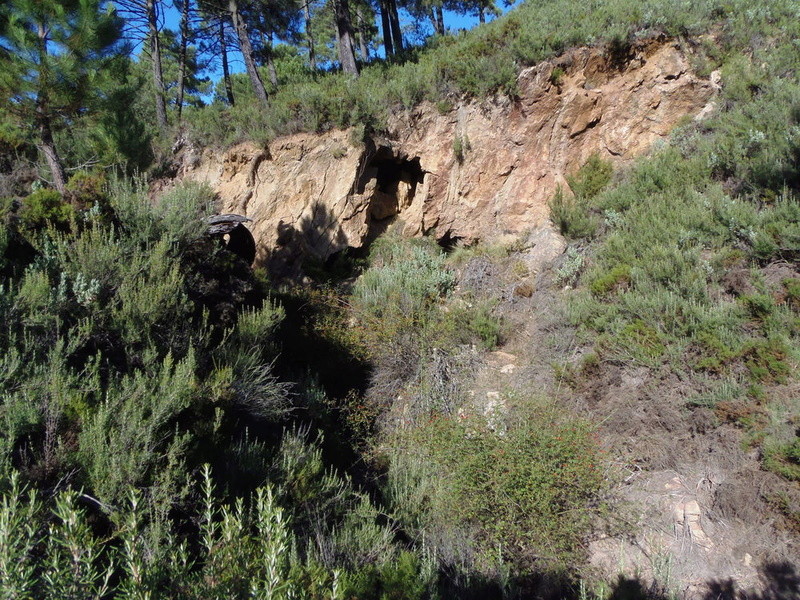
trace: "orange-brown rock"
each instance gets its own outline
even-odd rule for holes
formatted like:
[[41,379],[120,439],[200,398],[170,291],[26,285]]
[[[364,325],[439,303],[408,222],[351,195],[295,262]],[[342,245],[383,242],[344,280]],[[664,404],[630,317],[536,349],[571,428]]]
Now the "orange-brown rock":
[[408,235],[428,233],[441,237],[472,240],[539,227],[549,218],[547,204],[559,184],[566,186],[565,175],[577,170],[594,152],[622,166],[666,136],[681,119],[709,113],[719,83],[694,76],[680,47],[674,42],[650,41],[635,45],[625,57],[615,56],[599,48],[577,49],[520,73],[517,97],[464,102],[445,115],[428,103],[390,118],[387,138],[354,143],[349,131],[332,131],[321,134],[299,134],[274,140],[266,150],[246,143],[219,155],[207,151],[183,169],[183,177],[209,182],[222,198],[224,211],[242,214],[254,220],[251,227],[258,244],[258,260],[279,270],[291,270],[300,252],[324,258],[348,246],[359,247],[397,218]]

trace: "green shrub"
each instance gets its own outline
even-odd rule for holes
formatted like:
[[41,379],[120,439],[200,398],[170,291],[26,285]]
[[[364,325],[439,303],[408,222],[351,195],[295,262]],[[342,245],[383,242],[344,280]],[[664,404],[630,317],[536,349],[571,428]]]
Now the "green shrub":
[[471,149],[471,145],[469,139],[464,135],[463,137],[456,135],[453,140],[453,152],[457,162],[460,164],[464,161],[466,155]]
[[793,441],[781,444],[773,442],[765,445],[763,462],[766,468],[792,481],[800,481],[800,437],[795,436]]
[[560,67],[554,67],[551,72],[549,78],[550,83],[555,86],[560,86],[565,75],[565,71]]
[[444,253],[429,241],[409,241],[387,238],[375,244],[370,258],[373,266],[360,277],[353,289],[352,303],[357,316],[365,322],[368,336],[378,342],[395,338],[403,332],[423,327],[430,322],[440,300],[454,285],[454,275],[446,268]]
[[623,264],[614,267],[609,271],[593,279],[589,285],[590,292],[597,296],[604,296],[617,289],[630,283],[631,279],[631,269],[629,265]]
[[722,371],[728,364],[739,356],[740,352],[740,348],[736,347],[732,347],[721,339],[717,333],[706,331],[702,331],[696,337],[696,344],[699,346],[701,354],[696,363],[695,368],[718,373]]
[[605,334],[598,339],[601,347],[610,351],[608,356],[617,356],[637,364],[652,366],[657,365],[667,349],[665,336],[639,318],[626,324],[619,332]]
[[791,306],[796,310],[800,310],[800,278],[793,278],[791,279],[784,279],[782,282],[786,291],[786,297]]
[[758,339],[748,342],[743,349],[741,355],[752,378],[757,382],[764,383],[775,382],[780,383],[785,382],[787,377],[791,374],[792,370],[788,361],[790,354],[790,350],[786,343],[778,339]]
[[556,283],[560,285],[570,285],[575,283],[584,267],[585,261],[584,256],[573,246],[568,247],[563,261],[561,265],[556,271]]
[[574,195],[579,198],[586,200],[590,200],[596,197],[608,184],[611,180],[613,169],[611,162],[601,159],[597,153],[591,155],[585,164],[573,175],[567,177],[567,181]]
[[770,295],[766,294],[753,293],[740,296],[739,299],[746,308],[752,317],[759,320],[763,320],[771,314],[775,309],[775,304],[773,299]]
[[472,303],[462,302],[456,302],[447,307],[447,311],[440,318],[440,326],[435,329],[435,341],[440,345],[446,347],[453,344],[468,344],[477,340],[483,348],[490,350],[497,346],[501,337],[501,323],[499,318],[493,314],[493,303],[481,302]]
[[62,198],[61,194],[54,190],[42,188],[32,193],[22,201],[19,211],[20,220],[23,227],[30,229],[39,229],[51,224],[59,228],[67,228],[74,217],[74,208]]
[[576,239],[593,237],[598,227],[598,218],[590,212],[590,207],[583,197],[565,195],[563,189],[559,186],[549,205],[552,220],[558,227],[561,233],[570,238]]
[[[603,466],[588,424],[570,417],[552,403],[530,400],[512,401],[507,415],[496,413],[489,417],[461,414],[448,418],[438,418],[400,435],[400,445],[389,472],[390,484],[397,486],[394,493],[415,495],[419,485],[421,504],[405,503],[404,510],[416,511],[418,516],[405,522],[418,523],[420,529],[414,533],[430,543],[442,542],[459,529],[466,533],[479,570],[490,574],[505,562],[511,563],[519,574],[557,570],[574,564],[581,552],[581,541],[592,521],[593,507],[603,486]],[[412,461],[408,451],[419,457]]]
[[92,209],[96,206],[98,210],[107,209],[108,201],[105,191],[105,187],[107,183],[103,173],[90,173],[86,171],[77,171],[69,180],[67,184],[67,196],[73,204],[75,206],[81,209]]

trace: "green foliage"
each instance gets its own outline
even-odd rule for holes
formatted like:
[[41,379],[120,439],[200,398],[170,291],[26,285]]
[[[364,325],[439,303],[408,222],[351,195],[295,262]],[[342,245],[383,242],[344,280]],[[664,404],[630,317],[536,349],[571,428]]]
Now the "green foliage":
[[24,228],[32,229],[40,229],[50,224],[60,228],[68,227],[75,214],[73,206],[64,200],[59,192],[49,189],[43,188],[35,191],[23,200],[19,212],[20,219]]
[[793,308],[800,311],[800,278],[793,278],[791,279],[785,279],[783,282],[786,292],[787,299]]
[[792,481],[800,481],[800,437],[796,436],[793,441],[781,444],[775,442],[766,445],[764,449],[764,466],[768,469]]
[[[79,439],[78,461],[86,470],[88,483],[98,496],[111,505],[118,506],[125,500],[129,489],[144,486],[152,487],[165,497],[158,500],[169,502],[180,496],[184,467],[183,461],[189,439],[186,433],[176,431],[177,420],[181,412],[189,407],[197,386],[193,356],[189,356],[175,365],[168,355],[161,364],[123,379],[106,392],[102,402],[87,415]],[[118,448],[125,448],[125,453],[119,452]]]
[[590,210],[588,203],[583,198],[576,196],[569,196],[564,193],[563,189],[560,185],[549,204],[552,219],[563,235],[573,239],[590,238],[595,234],[598,224],[598,219]]
[[60,1],[46,0],[41,2],[24,1],[4,4],[0,10],[0,42],[2,65],[0,72],[0,97],[4,103],[3,112],[12,116],[16,128],[34,132],[37,141],[50,155],[50,165],[60,162],[53,141],[53,131],[67,124],[69,120],[87,112],[95,114],[106,99],[101,91],[106,87],[107,80],[119,81],[120,66],[126,59],[120,42],[122,22],[113,8],[107,10],[98,0],[74,0]]
[[240,500],[230,505],[221,502],[206,468],[202,488],[203,505],[199,516],[202,544],[190,555],[186,544],[176,540],[174,531],[155,532],[146,521],[141,498],[135,491],[115,515],[120,526],[111,538],[100,538],[92,532],[90,515],[78,505],[79,494],[70,491],[59,494],[51,508],[52,522],[46,532],[46,542],[36,547],[43,530],[38,529],[38,515],[46,508],[34,493],[22,490],[15,481],[10,491],[3,494],[0,504],[0,560],[10,568],[0,571],[5,591],[22,597],[95,598],[134,598],[171,595],[180,589],[183,598],[207,598],[209,593],[215,596],[236,597],[253,593],[259,597],[286,598],[316,590],[314,598],[341,598],[340,570],[321,568],[311,561],[303,561],[292,549],[297,545],[285,513],[269,487],[258,488],[247,505]]
[[551,72],[549,78],[550,83],[555,86],[560,86],[562,82],[565,72],[561,67],[554,67]]
[[453,152],[457,162],[460,164],[464,161],[466,155],[471,149],[471,145],[468,137],[464,136],[455,136],[453,142]]
[[[477,569],[487,574],[494,573],[506,562],[513,564],[517,573],[556,571],[574,563],[580,553],[580,541],[587,532],[592,518],[592,505],[603,486],[600,458],[587,423],[569,418],[551,403],[529,400],[515,402],[506,415],[493,414],[490,418],[463,413],[449,418],[436,418],[403,435],[391,458],[389,481],[397,508],[414,513],[404,517],[404,522],[416,524],[413,535],[423,537],[427,543],[441,545],[437,552],[442,558],[471,555]],[[460,530],[465,537],[461,542],[447,538]]]
[[590,282],[589,288],[593,295],[598,296],[604,296],[630,283],[631,279],[631,269],[629,265],[623,264],[615,266],[607,272],[600,274]]
[[742,350],[741,355],[752,378],[756,381],[762,383],[776,382],[780,383],[785,382],[792,369],[788,362],[791,350],[782,339],[760,339],[748,342]]
[[593,154],[581,168],[573,175],[566,178],[573,195],[567,195],[560,185],[549,205],[552,219],[563,235],[576,239],[593,237],[599,225],[599,217],[594,213],[592,201],[608,184],[611,178],[612,171],[611,162],[602,160],[597,154]]
[[[454,283],[454,275],[445,268],[445,255],[428,240],[405,242],[399,239],[383,238],[373,246],[370,258],[372,266],[358,280],[353,290],[353,305],[359,317],[367,321],[367,327],[375,327],[368,333],[389,340],[397,337],[400,332],[422,326],[431,319],[441,298],[451,289]],[[380,323],[380,332],[376,326]]]
[[370,255],[371,266],[364,272],[354,286],[350,302],[369,356],[375,364],[371,400],[384,407],[387,398],[397,397],[402,391],[409,396],[407,414],[411,421],[433,413],[450,411],[459,402],[460,386],[467,380],[470,360],[469,345],[476,344],[484,348],[494,348],[501,336],[501,324],[490,302],[452,297],[455,274],[448,268],[446,256],[431,239],[410,240],[388,235],[376,241]]
[[79,171],[72,176],[67,184],[67,191],[71,201],[78,207],[92,209],[96,206],[98,211],[107,208],[108,202],[105,190],[107,184],[105,176],[102,172],[98,173],[90,173],[86,171]]
[[613,172],[613,168],[611,162],[603,159],[596,153],[590,156],[585,164],[573,175],[567,177],[567,181],[574,195],[579,198],[585,200],[590,200],[594,198],[609,184]]
[[577,280],[585,264],[584,256],[573,246],[568,247],[561,265],[556,271],[556,282],[560,285],[571,285]]
[[613,335],[600,337],[598,341],[604,350],[609,350],[611,355],[619,356],[624,360],[632,363],[653,366],[658,364],[666,349],[664,336],[655,329],[641,320],[636,320],[627,324],[618,332]]
[[[150,501],[163,514],[184,497],[186,462],[194,460],[202,445],[227,447],[231,442],[214,434],[243,418],[278,422],[290,408],[286,386],[271,372],[276,350],[270,341],[284,313],[272,303],[263,302],[230,321],[209,322],[204,294],[195,288],[208,288],[213,266],[226,252],[206,239],[203,215],[211,197],[204,187],[180,186],[154,203],[134,187],[112,181],[109,204],[115,209],[115,226],[94,220],[70,233],[48,228],[31,237],[37,248],[31,262],[3,282],[0,311],[8,326],[0,337],[2,348],[2,402],[6,428],[2,437],[2,464],[20,463],[20,447],[29,452],[24,475],[33,481],[62,476],[67,469],[104,505],[121,506],[130,487],[147,487]],[[243,301],[230,294],[221,298],[234,312]],[[238,280],[232,289],[241,289],[253,283]]]

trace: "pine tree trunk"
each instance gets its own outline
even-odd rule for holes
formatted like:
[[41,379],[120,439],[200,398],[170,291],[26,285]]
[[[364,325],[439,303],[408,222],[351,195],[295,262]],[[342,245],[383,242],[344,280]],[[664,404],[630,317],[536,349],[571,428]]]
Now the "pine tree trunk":
[[[48,98],[49,82],[47,69],[43,69],[42,76],[43,87],[39,92],[36,99],[36,124],[39,130],[39,147],[44,155],[52,176],[55,188],[63,195],[66,191],[66,174],[61,160],[57,152],[53,138],[50,117],[48,113]],[[43,22],[38,26],[39,54],[39,64],[44,66],[47,62],[48,48],[48,30]]]
[[479,23],[483,25],[486,21],[485,16],[485,12],[483,6],[479,6],[478,11]]
[[436,15],[435,8],[431,8],[430,12],[427,16],[429,17],[434,30],[434,34],[440,34],[439,30],[438,29],[438,22],[436,18]]
[[383,37],[386,56],[388,59],[394,52],[388,5],[388,0],[380,0],[380,7],[382,30]]
[[246,70],[251,82],[252,87],[257,98],[262,105],[267,107],[269,103],[266,90],[258,72],[253,56],[252,46],[247,32],[246,25],[238,9],[238,4],[237,0],[228,0],[228,9],[236,32],[239,45],[245,64]]
[[160,129],[164,130],[167,126],[165,95],[165,90],[163,80],[161,57],[160,42],[158,35],[157,7],[156,0],[147,0],[146,5],[147,16],[149,32],[149,40],[155,92],[155,105],[157,122]]
[[368,61],[369,57],[368,49],[366,41],[366,24],[360,7],[357,7],[356,11],[356,15],[358,26],[358,31],[359,51],[362,62],[366,63]]
[[181,7],[181,21],[180,25],[181,37],[181,42],[179,62],[180,62],[179,85],[177,103],[178,122],[181,121],[185,90],[187,63],[187,57],[189,30],[189,6],[190,0],[182,0]]
[[225,24],[223,20],[220,20],[219,25],[219,40],[221,52],[224,85],[225,87],[227,99],[230,105],[234,106],[235,104],[228,60],[227,48],[225,36]]
[[305,30],[308,41],[309,59],[309,63],[312,71],[316,72],[317,68],[313,33],[311,27],[311,18],[310,5],[309,7],[310,0],[308,0],[304,3],[305,23]]
[[43,109],[42,104],[37,108],[39,124],[40,146],[52,175],[54,187],[63,195],[66,191],[66,174],[61,160],[57,152],[52,135],[50,120]]
[[437,28],[440,34],[443,35],[445,34],[444,20],[443,15],[443,9],[441,5],[435,7],[435,11],[437,23]]
[[348,0],[334,0],[335,28],[338,35],[338,49],[339,59],[343,72],[358,75],[358,69],[353,48],[352,31]]
[[403,48],[402,35],[400,27],[399,18],[396,0],[387,0],[389,8],[390,24],[391,25],[394,48],[395,52],[402,52]]

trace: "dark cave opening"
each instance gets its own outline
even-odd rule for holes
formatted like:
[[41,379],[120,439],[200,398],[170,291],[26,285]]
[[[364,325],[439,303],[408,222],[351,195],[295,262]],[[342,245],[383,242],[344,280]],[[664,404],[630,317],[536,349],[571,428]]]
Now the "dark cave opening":
[[409,158],[398,156],[388,147],[380,147],[366,165],[356,191],[369,197],[368,221],[369,230],[362,244],[367,249],[375,239],[385,232],[400,213],[412,204],[419,187],[424,182],[425,172],[421,166],[419,157]]
[[452,231],[448,230],[445,234],[437,239],[437,243],[446,253],[450,253],[462,242],[464,238],[459,236],[453,235]]
[[[381,158],[379,153],[371,162],[367,169],[371,167],[376,169],[377,189],[382,192],[390,194],[397,193],[400,182],[407,182],[414,192],[417,185],[422,182],[424,176],[424,172],[421,167],[419,157],[408,160],[394,157]],[[411,195],[413,198],[413,191]]]

